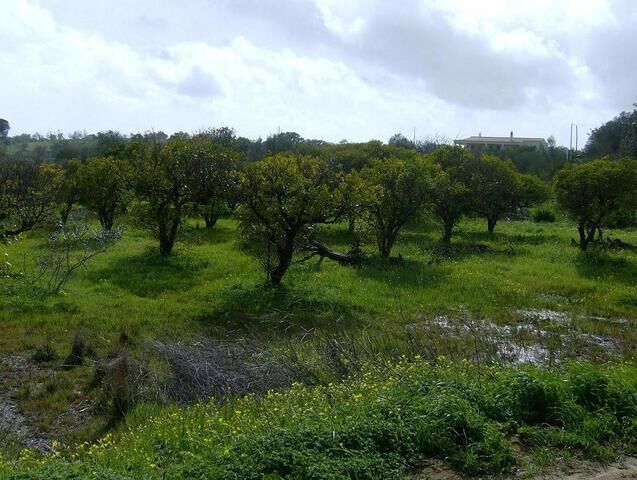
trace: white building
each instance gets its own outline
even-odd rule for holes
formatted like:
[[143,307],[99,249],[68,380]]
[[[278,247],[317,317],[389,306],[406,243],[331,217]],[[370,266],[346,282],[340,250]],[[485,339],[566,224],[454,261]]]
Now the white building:
[[538,150],[542,150],[547,149],[548,145],[544,138],[522,137],[514,137],[512,131],[509,137],[490,137],[481,135],[468,137],[469,138],[455,140],[454,144],[462,146],[473,151],[478,150],[499,151],[512,148],[523,147],[532,147]]

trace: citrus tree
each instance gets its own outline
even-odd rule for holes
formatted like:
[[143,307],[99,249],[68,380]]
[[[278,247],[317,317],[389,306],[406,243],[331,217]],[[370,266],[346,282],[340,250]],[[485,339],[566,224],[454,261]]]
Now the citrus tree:
[[108,157],[95,157],[88,159],[86,163],[79,168],[75,181],[79,191],[79,202],[97,215],[102,229],[110,231],[113,226],[116,214],[123,211],[131,200],[131,168],[129,162],[110,156]]
[[442,225],[442,240],[444,244],[449,244],[451,240],[453,229],[464,215],[473,212],[475,197],[473,178],[476,167],[476,158],[472,153],[459,147],[444,146],[428,156],[444,171],[440,181],[436,182],[435,188],[432,193],[432,211]]
[[376,160],[371,167],[363,169],[360,175],[364,183],[363,203],[367,221],[375,235],[379,255],[384,258],[389,258],[393,247],[403,226],[423,209],[432,199],[432,195],[437,183],[442,179],[442,172],[439,166],[421,156],[415,156],[408,160],[392,157]]
[[573,165],[559,171],[554,181],[554,187],[557,204],[568,216],[576,222],[579,235],[579,246],[584,252],[595,239],[597,233],[605,226],[610,215],[618,211],[629,210],[637,208],[637,162],[630,160],[615,161],[607,159],[593,161],[579,165]]
[[277,154],[248,165],[240,177],[239,188],[240,203],[237,212],[241,230],[245,236],[265,246],[265,257],[264,266],[269,282],[275,286],[280,285],[281,281],[291,264],[295,251],[306,242],[314,226],[318,224],[334,222],[341,214],[340,185],[342,176],[329,162],[310,156],[299,156],[291,154]]

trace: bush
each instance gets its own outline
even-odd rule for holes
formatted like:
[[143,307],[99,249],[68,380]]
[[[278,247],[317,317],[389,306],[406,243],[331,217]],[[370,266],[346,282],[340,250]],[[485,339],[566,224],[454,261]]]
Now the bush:
[[551,208],[546,206],[541,206],[536,208],[532,209],[531,214],[532,220],[537,223],[546,223],[555,222],[556,218],[555,214]]

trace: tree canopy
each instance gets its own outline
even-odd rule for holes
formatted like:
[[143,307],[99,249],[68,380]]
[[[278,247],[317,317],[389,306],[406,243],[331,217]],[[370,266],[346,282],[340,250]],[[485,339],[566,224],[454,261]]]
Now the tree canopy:
[[239,189],[241,202],[237,211],[241,229],[244,235],[264,246],[264,268],[271,284],[278,286],[290,266],[295,251],[298,247],[300,238],[306,240],[315,225],[333,222],[339,217],[341,205],[339,188],[342,176],[331,164],[319,158],[289,154],[276,154],[256,163],[249,164],[241,175]]
[[589,244],[595,240],[596,232],[600,232],[605,227],[609,217],[612,213],[622,209],[637,209],[637,162],[630,160],[615,161],[607,159],[593,161],[579,165],[570,166],[561,170],[556,176],[554,186],[557,203],[566,214],[576,222],[579,235],[579,245],[582,250],[586,250]]
[[367,214],[367,220],[375,234],[379,255],[385,258],[389,257],[401,229],[405,224],[416,215],[422,212],[426,204],[432,200],[432,194],[443,174],[439,166],[421,156],[415,156],[408,160],[391,157],[376,160],[371,167],[365,168],[360,175],[364,183],[362,201],[364,210]]

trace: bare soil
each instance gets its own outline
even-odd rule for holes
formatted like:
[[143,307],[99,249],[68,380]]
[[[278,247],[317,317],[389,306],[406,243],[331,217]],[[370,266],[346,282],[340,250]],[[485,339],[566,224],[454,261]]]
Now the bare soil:
[[33,373],[34,367],[22,356],[7,356],[0,359],[0,447],[9,442],[21,446],[44,451],[51,451],[51,439],[38,430],[28,418],[21,413],[15,398],[18,387],[21,381],[25,381]]

